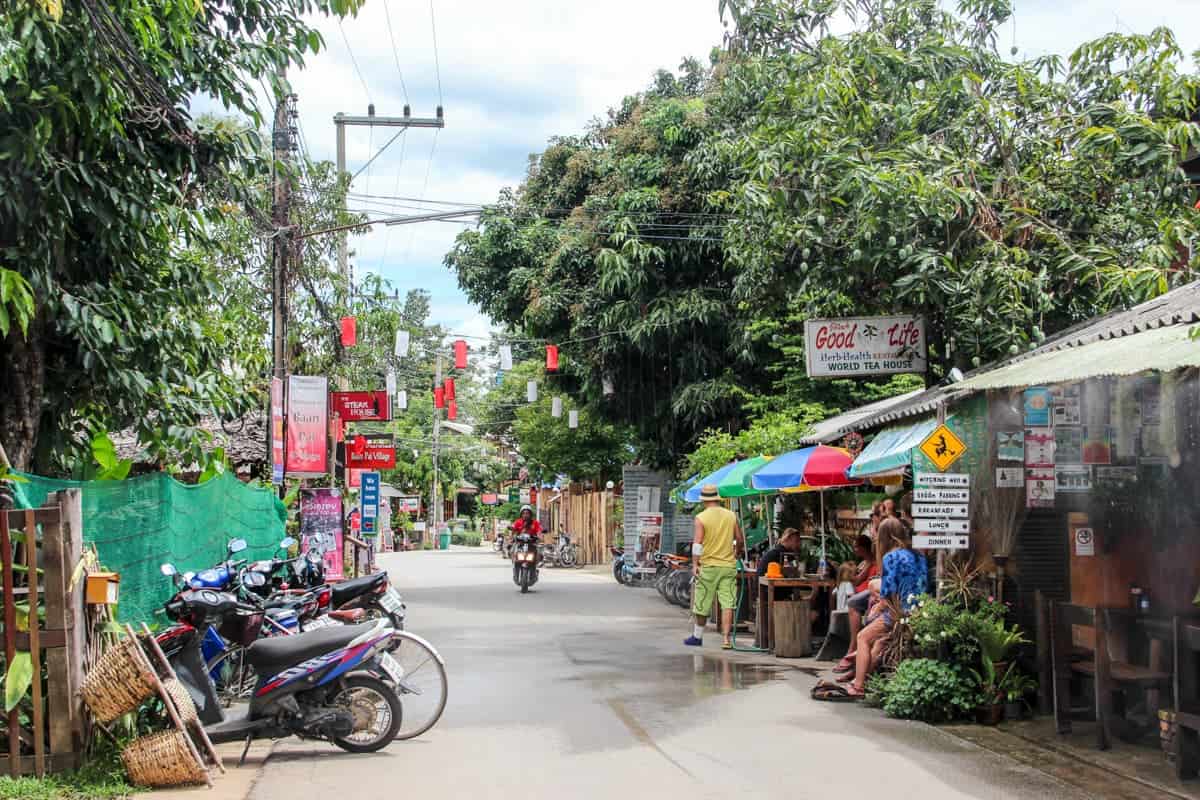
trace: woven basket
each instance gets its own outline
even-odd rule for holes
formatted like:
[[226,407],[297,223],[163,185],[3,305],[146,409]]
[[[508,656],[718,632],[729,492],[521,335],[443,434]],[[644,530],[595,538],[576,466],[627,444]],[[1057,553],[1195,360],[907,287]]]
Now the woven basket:
[[186,688],[179,680],[171,678],[162,681],[164,688],[173,701],[181,720],[184,725],[189,725],[197,720],[197,711],[193,700]]
[[167,731],[137,738],[124,748],[121,757],[131,782],[136,785],[146,787],[163,787],[206,783],[207,773],[190,750],[186,733],[179,731]]
[[126,638],[115,646],[108,649],[88,672],[81,687],[82,697],[98,721],[106,723],[137,708],[141,702],[155,692],[153,677],[149,672],[139,645],[133,638]]

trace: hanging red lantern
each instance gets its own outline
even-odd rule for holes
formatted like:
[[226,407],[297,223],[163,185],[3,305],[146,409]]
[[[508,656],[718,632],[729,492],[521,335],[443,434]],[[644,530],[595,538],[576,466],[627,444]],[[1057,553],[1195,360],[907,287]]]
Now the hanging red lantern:
[[465,340],[460,339],[455,341],[453,345],[455,361],[455,368],[459,370],[463,370],[467,368],[467,360],[468,346]]
[[456,395],[455,380],[452,378],[446,378],[444,382],[444,390],[446,401],[452,401],[456,399]]
[[361,456],[365,455],[367,447],[367,440],[365,436],[360,434],[354,437],[352,444],[352,451],[355,456]]
[[546,345],[546,370],[549,372],[557,372],[559,365],[558,349],[556,345]]
[[537,497],[538,491],[536,486],[530,488],[530,505],[537,505]]
[[445,408],[445,391],[443,387],[439,386],[434,388],[434,402],[435,408],[440,409]]
[[356,317],[343,317],[341,320],[341,343],[343,347],[352,347],[356,345],[357,332],[356,329]]
[[450,400],[448,405],[447,418],[448,420],[453,421],[457,418],[457,406],[456,401]]

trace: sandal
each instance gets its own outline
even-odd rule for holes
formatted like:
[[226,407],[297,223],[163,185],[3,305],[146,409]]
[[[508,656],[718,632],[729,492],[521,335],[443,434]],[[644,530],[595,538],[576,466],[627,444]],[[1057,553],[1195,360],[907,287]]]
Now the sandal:
[[846,673],[841,674],[836,677],[836,682],[840,684],[846,684],[852,682],[856,675],[856,671],[853,670]]
[[854,700],[859,700],[865,698],[865,692],[861,689],[858,688],[851,683],[846,686],[845,690],[848,697]]
[[812,699],[820,701],[833,702],[853,702],[856,698],[850,695],[845,687],[831,684],[818,684],[811,692]]
[[855,659],[848,656],[842,658],[833,668],[833,672],[841,672],[850,669],[854,669],[855,665]]

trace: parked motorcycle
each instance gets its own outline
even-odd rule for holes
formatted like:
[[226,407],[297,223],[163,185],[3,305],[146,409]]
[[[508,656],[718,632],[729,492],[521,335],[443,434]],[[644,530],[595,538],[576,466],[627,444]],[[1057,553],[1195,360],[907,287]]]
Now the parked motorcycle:
[[[330,741],[348,752],[375,752],[393,741],[401,723],[401,704],[396,692],[384,677],[398,684],[404,672],[386,650],[395,632],[385,621],[333,627],[309,633],[253,640],[245,649],[245,662],[254,675],[254,688],[249,704],[228,716],[221,706],[201,655],[201,641],[205,631],[215,627],[234,635],[236,627],[245,641],[253,638],[261,627],[262,610],[240,602],[235,595],[210,589],[186,589],[166,604],[166,613],[174,622],[171,639],[177,644],[169,658],[179,678],[194,699],[210,739],[219,742],[298,736]],[[164,564],[164,574],[172,568]]]
[[514,538],[513,549],[513,582],[520,587],[522,593],[527,593],[530,587],[537,582],[539,569],[539,555],[536,539],[531,534],[519,533]]
[[556,543],[545,543],[541,547],[543,561],[554,566],[569,567],[575,567],[578,563],[578,546],[572,543],[570,537],[564,532],[560,530]]
[[610,548],[610,552],[613,556],[612,565],[613,576],[617,582],[623,585],[627,585],[628,581],[624,561],[624,550],[615,546]]

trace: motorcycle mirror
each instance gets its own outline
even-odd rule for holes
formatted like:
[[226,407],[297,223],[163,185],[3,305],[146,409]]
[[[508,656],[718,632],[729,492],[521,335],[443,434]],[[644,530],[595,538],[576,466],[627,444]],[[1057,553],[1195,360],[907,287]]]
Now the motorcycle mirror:
[[279,547],[282,549],[287,550],[296,545],[298,541],[290,536],[285,538],[280,542]]
[[228,544],[228,550],[230,554],[241,552],[247,548],[247,542],[243,539],[233,539]]
[[165,563],[160,566],[160,572],[165,576],[172,577],[176,575],[177,571],[175,567],[169,563]]
[[245,586],[252,588],[258,588],[264,586],[266,583],[266,578],[263,574],[256,572],[248,572],[242,577],[242,581]]

